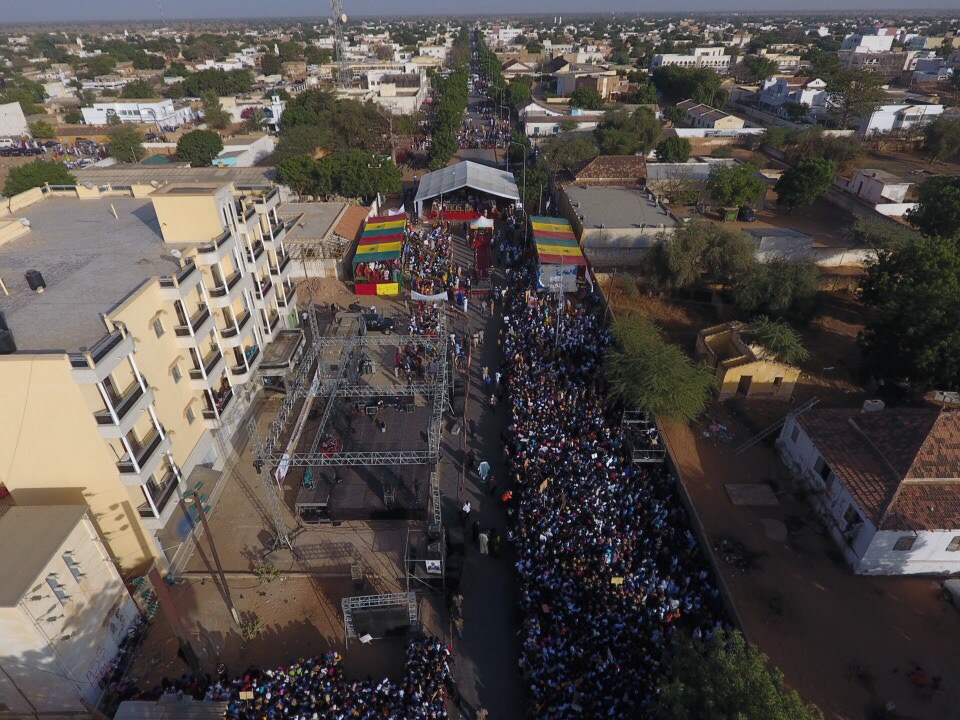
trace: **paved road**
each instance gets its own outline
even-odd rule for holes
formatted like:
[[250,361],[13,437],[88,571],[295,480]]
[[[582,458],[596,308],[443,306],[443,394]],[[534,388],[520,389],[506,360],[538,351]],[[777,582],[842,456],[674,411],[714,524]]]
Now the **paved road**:
[[[482,366],[488,366],[492,377],[501,361],[497,338],[499,319],[481,317],[479,302],[472,302],[466,317],[460,315],[454,326],[460,334],[484,330],[484,343],[473,355],[471,366],[471,391],[467,406],[467,418],[477,422],[477,437],[470,437],[469,422],[460,436],[449,436],[450,445],[455,446],[442,472],[446,518],[455,518],[460,503],[469,499],[473,509],[469,522],[479,521],[485,530],[495,526],[503,539],[504,550],[500,558],[481,556],[469,533],[463,585],[465,621],[462,640],[453,635],[457,660],[453,671],[463,699],[464,717],[472,720],[478,707],[485,707],[490,713],[490,720],[518,718],[525,715],[526,698],[518,668],[519,645],[516,614],[518,590],[512,554],[506,547],[506,522],[498,497],[506,489],[500,432],[507,421],[506,405],[491,410],[482,380]],[[460,489],[461,465],[471,447],[480,459],[489,461],[500,488],[494,497],[488,495],[474,467],[470,468]],[[454,246],[454,262],[464,267],[472,267],[473,256],[457,225]]]

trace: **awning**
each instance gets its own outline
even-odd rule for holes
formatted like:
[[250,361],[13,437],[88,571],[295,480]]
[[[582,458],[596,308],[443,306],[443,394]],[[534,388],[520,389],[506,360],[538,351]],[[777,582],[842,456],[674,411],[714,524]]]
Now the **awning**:
[[424,201],[467,187],[482,193],[513,200],[519,200],[519,194],[513,175],[509,172],[468,161],[462,162],[424,175],[420,182],[415,201],[421,208]]
[[532,216],[531,222],[538,259],[541,264],[553,264],[585,266],[586,262],[581,249],[572,228],[566,219],[537,216]]
[[470,223],[470,227],[473,229],[482,228],[494,228],[494,220],[491,218],[482,217],[475,220]]
[[407,221],[407,214],[372,217],[368,219],[357,246],[353,261],[354,266],[363,263],[395,259],[400,257],[402,251]]

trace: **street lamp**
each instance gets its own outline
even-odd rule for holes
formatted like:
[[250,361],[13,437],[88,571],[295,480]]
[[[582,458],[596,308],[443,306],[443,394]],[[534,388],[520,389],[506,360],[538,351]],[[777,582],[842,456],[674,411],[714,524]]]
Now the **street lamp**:
[[203,506],[203,498],[198,491],[200,486],[185,493],[183,497],[185,501],[192,501],[197,510],[204,532],[207,536],[211,551],[223,590],[226,603],[229,610],[234,621],[238,626],[241,624],[238,613],[233,603],[221,563],[208,522],[206,513]]
[[509,148],[516,144],[523,148],[523,159],[522,182],[522,192],[524,215],[524,244],[526,247],[527,239],[527,215],[525,189],[525,174],[527,163],[527,154],[528,148],[527,144],[516,141],[512,141],[507,145],[508,155],[508,162],[509,160]]

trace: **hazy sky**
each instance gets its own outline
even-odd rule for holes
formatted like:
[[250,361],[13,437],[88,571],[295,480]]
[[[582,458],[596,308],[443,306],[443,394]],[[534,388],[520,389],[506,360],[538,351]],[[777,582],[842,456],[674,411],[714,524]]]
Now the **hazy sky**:
[[[466,3],[459,0],[413,0],[402,4],[392,0],[343,0],[346,12],[354,15],[455,13],[460,12],[506,13],[517,12],[550,14],[588,11],[663,12],[745,10],[777,11],[818,10],[839,11],[910,8],[911,0],[846,0],[841,3],[829,0],[812,0],[799,4],[791,0],[653,0],[639,4],[634,0],[601,0],[589,3],[577,0],[530,0],[519,5],[515,0],[486,0],[481,3]],[[225,18],[329,15],[328,0],[128,0],[42,0],[36,3],[25,0],[1,0],[0,22],[18,22],[90,20],[133,20],[158,18],[160,14],[159,2],[162,2],[164,16],[169,19],[218,17]],[[958,9],[958,0],[920,0],[916,5],[931,9]]]

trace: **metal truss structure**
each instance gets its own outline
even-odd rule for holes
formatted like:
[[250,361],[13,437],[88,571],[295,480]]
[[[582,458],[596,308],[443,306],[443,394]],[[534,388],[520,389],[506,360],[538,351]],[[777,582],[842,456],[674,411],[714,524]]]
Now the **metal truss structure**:
[[[367,335],[361,318],[357,315],[358,329],[348,335],[320,337],[315,310],[311,303],[309,314],[312,343],[305,353],[295,379],[265,437],[261,437],[255,418],[248,423],[255,466],[263,475],[268,503],[275,530],[271,551],[285,546],[293,552],[292,542],[283,517],[278,488],[287,471],[293,467],[388,466],[437,462],[440,456],[443,413],[447,405],[447,387],[449,380],[448,345],[445,321],[441,325],[438,337],[418,335],[406,336]],[[346,452],[322,451],[320,446],[335,408],[345,398],[410,397],[412,394],[431,400],[431,412],[427,432],[427,448],[411,450]],[[358,383],[365,346],[392,346],[415,345],[435,349],[438,354],[436,375],[431,382],[405,386],[374,386]],[[304,453],[285,451],[277,445],[292,417],[294,407],[301,397],[306,397],[286,445],[290,450],[297,446],[315,402],[325,401],[322,417],[309,451]],[[323,378],[323,369],[318,366],[309,384],[310,371],[319,353],[340,348],[337,375]],[[274,469],[282,474],[277,480]]]
[[367,596],[346,597],[341,599],[341,607],[344,619],[345,646],[349,649],[349,642],[350,638],[357,639],[353,619],[353,611],[382,607],[406,607],[411,632],[419,630],[420,624],[416,594],[412,592],[397,593]]

